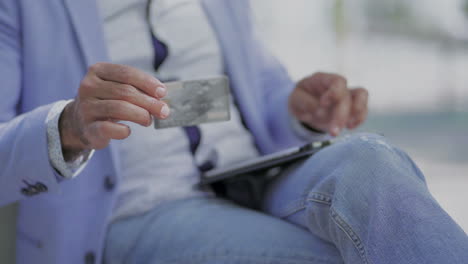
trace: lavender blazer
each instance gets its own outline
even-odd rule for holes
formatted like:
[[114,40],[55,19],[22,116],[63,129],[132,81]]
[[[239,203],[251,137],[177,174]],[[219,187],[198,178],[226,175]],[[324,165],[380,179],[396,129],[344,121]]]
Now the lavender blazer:
[[[98,151],[83,172],[75,180],[60,180],[48,159],[45,119],[52,104],[59,100],[73,98],[88,67],[96,62],[108,60],[102,29],[95,0],[51,0],[47,1],[9,0],[0,0],[0,206],[20,200],[20,206],[17,225],[17,263],[32,263],[99,263],[106,230],[116,195],[115,188],[119,183],[119,158],[114,141],[109,148]],[[287,108],[287,98],[294,85],[284,68],[264,49],[253,33],[248,0],[203,0],[204,8],[222,46],[226,73],[231,78],[232,88],[246,123],[252,133],[261,152],[266,153],[301,143],[291,128]]]

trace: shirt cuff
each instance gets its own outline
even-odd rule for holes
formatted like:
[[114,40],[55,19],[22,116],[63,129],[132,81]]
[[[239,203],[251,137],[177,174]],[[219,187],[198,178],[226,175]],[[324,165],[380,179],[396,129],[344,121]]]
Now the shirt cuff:
[[297,136],[304,140],[309,141],[323,141],[333,139],[331,138],[333,137],[326,133],[322,133],[311,130],[304,126],[297,118],[292,115],[291,114],[291,119],[290,117],[292,127]]
[[73,178],[79,174],[86,166],[88,161],[92,156],[94,154],[94,150],[89,151],[85,151],[79,154],[75,160],[70,162],[66,162],[63,155],[60,135],[59,128],[59,121],[61,114],[66,106],[74,100],[66,100],[57,102],[53,105],[49,112],[46,120],[47,130],[47,135],[48,149],[49,159],[52,165],[59,174],[63,177],[68,179]]

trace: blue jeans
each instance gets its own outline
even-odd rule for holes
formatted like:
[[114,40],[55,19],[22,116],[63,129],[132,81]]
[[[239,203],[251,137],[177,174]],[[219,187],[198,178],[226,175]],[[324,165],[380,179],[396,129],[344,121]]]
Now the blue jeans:
[[182,200],[166,203],[143,215],[121,220],[111,225],[108,234],[105,253],[106,263],[314,263],[387,263],[468,264],[468,235],[451,219],[430,194],[423,175],[407,155],[391,145],[383,138],[377,135],[359,134],[348,138],[320,152],[314,156],[290,166],[282,175],[271,183],[265,195],[263,213],[240,207],[231,202],[215,198],[201,198]]

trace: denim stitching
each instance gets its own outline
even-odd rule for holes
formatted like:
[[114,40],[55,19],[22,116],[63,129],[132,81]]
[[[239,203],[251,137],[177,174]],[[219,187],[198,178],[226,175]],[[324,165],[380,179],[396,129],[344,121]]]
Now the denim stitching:
[[[365,264],[369,263],[367,259],[365,249],[360,239],[350,226],[336,213],[334,209],[330,207],[330,214],[332,219],[335,223],[351,240],[353,244],[357,250],[362,260]],[[310,201],[311,202],[315,202],[325,204],[331,206],[332,201],[332,197],[328,195],[320,193],[311,193],[309,197],[307,198],[306,202]]]
[[[330,215],[334,221],[338,226],[352,241],[354,245],[358,251],[360,256],[364,263],[369,263],[366,257],[366,253],[363,245],[360,239],[350,226],[332,209],[334,208],[330,208]],[[311,193],[311,194],[307,201],[322,203],[327,205],[331,205],[332,200],[331,196],[325,194],[319,193]]]
[[365,249],[360,239],[350,226],[337,214],[333,208],[330,208],[330,214],[332,218],[337,225],[352,241],[354,245],[358,251],[361,258],[364,263],[369,263],[367,259]]
[[278,214],[280,218],[286,218],[297,212],[306,208],[306,204],[311,201],[321,203],[327,205],[331,205],[332,198],[328,195],[320,193],[312,193],[307,197],[302,197],[289,203],[289,204],[285,209],[281,210]]

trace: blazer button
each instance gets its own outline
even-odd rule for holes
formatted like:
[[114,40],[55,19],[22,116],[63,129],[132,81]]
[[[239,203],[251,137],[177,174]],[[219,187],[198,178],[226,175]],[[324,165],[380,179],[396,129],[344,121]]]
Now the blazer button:
[[86,252],[85,259],[85,264],[95,264],[95,254],[92,252],[88,252],[87,254]]
[[48,190],[47,186],[42,183],[38,182],[39,183],[36,183],[35,187],[38,192],[47,192]]
[[115,182],[112,178],[111,176],[106,176],[104,182],[104,186],[107,191],[112,191],[115,187]]

